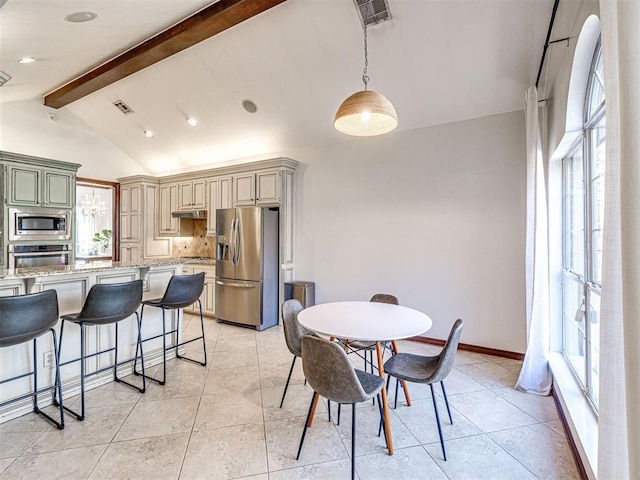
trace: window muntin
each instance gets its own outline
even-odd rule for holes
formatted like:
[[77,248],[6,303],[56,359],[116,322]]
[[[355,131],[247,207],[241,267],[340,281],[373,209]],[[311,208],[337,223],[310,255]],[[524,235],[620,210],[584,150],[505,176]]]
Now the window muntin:
[[584,219],[584,167],[582,150],[582,142],[570,156],[564,159],[563,174],[564,178],[564,228],[565,232],[564,245],[564,268],[577,276],[584,277],[584,240],[585,236]]
[[599,323],[602,270],[602,244],[603,234],[606,125],[601,48],[599,42],[593,58],[585,101],[584,131],[568,156],[563,159],[563,274],[562,313],[563,354],[582,386],[586,396],[597,411],[599,396],[599,350],[600,328]]
[[604,93],[603,67],[602,60],[602,51],[598,43],[590,75],[586,109],[585,107],[586,120],[593,118],[599,109],[604,106],[604,102],[605,98]]
[[590,142],[589,146],[590,160],[590,209],[591,213],[590,230],[591,243],[590,252],[592,256],[590,264],[592,270],[590,276],[590,280],[599,286],[601,285],[602,265],[602,231],[604,215],[604,184],[605,162],[605,119],[603,116],[589,131]]

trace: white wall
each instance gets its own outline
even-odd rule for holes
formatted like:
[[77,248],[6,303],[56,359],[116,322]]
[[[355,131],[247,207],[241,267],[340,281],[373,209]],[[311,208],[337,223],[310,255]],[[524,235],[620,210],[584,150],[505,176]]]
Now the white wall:
[[[525,183],[524,113],[520,111],[450,124],[395,133],[376,138],[359,138],[321,147],[279,153],[301,162],[298,172],[296,206],[296,279],[315,281],[317,302],[353,299],[367,300],[376,292],[397,294],[402,304],[429,313],[435,324],[426,336],[445,339],[454,320],[459,317],[466,321],[462,342],[522,353],[526,348],[524,301]],[[32,101],[0,104],[0,149],[8,151],[81,163],[80,176],[107,180],[149,172],[65,109],[53,110]],[[56,113],[56,122],[48,120],[48,111]]]
[[[46,107],[37,100],[0,103],[0,150],[82,164],[77,176],[110,181],[116,181],[117,177],[148,173],[143,167],[66,109],[54,109]],[[50,112],[56,117],[53,121],[49,119]]]
[[376,138],[359,138],[323,147],[284,153],[301,162],[298,172],[296,266],[296,279],[316,281],[316,302],[365,299],[378,292],[395,294],[403,305],[416,308],[430,315],[435,324],[426,336],[444,339],[456,317],[465,320],[462,342],[522,353],[526,350],[524,257],[525,235],[525,180],[524,113],[520,111],[478,119],[396,133]]

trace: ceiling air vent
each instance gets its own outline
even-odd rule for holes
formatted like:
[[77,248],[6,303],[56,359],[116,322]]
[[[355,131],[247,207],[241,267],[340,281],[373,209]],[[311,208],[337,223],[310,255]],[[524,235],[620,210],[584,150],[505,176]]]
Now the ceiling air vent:
[[1,70],[0,71],[0,87],[10,80],[12,77],[12,76],[5,72]]
[[121,111],[124,115],[128,115],[134,113],[132,109],[126,105],[123,101],[119,100],[113,103],[116,108]]
[[354,0],[357,9],[363,26],[375,24],[391,19],[391,14],[388,3],[388,0]]

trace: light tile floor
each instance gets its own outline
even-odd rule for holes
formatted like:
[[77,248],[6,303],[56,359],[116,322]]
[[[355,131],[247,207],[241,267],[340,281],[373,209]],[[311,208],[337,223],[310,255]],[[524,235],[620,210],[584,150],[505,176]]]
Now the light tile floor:
[[[294,459],[312,392],[305,384],[299,359],[282,409],[278,407],[292,357],[286,347],[281,326],[258,332],[206,320],[208,367],[174,359],[169,362],[167,385],[151,384],[144,395],[125,386],[112,383],[87,392],[87,417],[83,423],[67,416],[65,430],[59,431],[33,412],[0,425],[0,480],[11,479],[240,479],[268,480],[305,479],[346,479],[350,477],[351,408],[344,405],[340,425],[336,425],[336,410],[332,408],[333,422],[329,422],[325,402],[318,406],[316,419],[307,436],[300,460]],[[458,351],[455,368],[446,382],[454,423],[449,425],[442,397],[437,392],[449,460],[443,461],[429,386],[409,384],[413,406],[407,406],[401,389],[396,410],[390,409],[395,455],[387,455],[383,438],[377,436],[379,417],[377,408],[367,402],[358,407],[356,474],[361,479],[575,479],[579,476],[552,398],[524,394],[513,390],[521,362]],[[428,354],[438,353],[439,347],[403,340],[400,350]],[[186,336],[194,335],[200,325],[196,318],[186,315]],[[194,342],[188,348],[195,356],[198,349]],[[79,399],[74,396],[66,401],[71,405]]]

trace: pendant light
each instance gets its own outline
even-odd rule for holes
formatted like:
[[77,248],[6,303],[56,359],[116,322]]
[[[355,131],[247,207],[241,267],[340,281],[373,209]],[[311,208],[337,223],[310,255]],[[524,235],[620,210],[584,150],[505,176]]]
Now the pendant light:
[[[394,107],[390,101],[380,93],[368,89],[369,77],[367,73],[368,66],[367,35],[367,18],[364,18],[364,52],[365,60],[362,78],[364,85],[364,90],[355,93],[344,100],[338,109],[334,121],[334,127],[342,133],[354,136],[374,136],[387,133],[395,129],[398,123],[398,118]],[[368,7],[372,6],[369,0]]]

